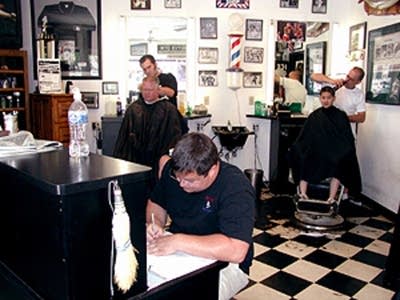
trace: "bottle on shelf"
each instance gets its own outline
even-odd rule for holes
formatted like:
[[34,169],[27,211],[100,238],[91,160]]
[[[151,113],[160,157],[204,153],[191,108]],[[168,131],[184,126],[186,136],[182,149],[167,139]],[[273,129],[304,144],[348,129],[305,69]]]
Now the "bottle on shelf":
[[14,92],[13,94],[15,102],[14,103],[17,108],[21,107],[20,94],[20,92]]
[[69,155],[72,157],[85,157],[89,155],[89,146],[86,137],[86,132],[88,121],[88,111],[86,105],[82,101],[82,96],[79,88],[75,87],[72,90],[74,100],[71,105],[68,111],[68,119],[70,132],[70,136]]

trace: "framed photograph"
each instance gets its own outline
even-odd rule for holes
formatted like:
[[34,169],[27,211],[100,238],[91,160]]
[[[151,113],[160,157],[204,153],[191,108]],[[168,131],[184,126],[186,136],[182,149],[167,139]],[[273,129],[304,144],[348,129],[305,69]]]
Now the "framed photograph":
[[261,88],[262,86],[262,72],[244,72],[243,77],[243,87],[246,88]]
[[259,64],[263,63],[264,52],[264,48],[260,47],[244,47],[244,62],[247,63],[259,63]]
[[296,0],[280,0],[280,7],[283,8],[298,8],[298,2],[300,1]]
[[102,83],[102,93],[106,95],[114,95],[119,94],[118,83],[117,81],[106,81]]
[[131,10],[150,10],[151,8],[151,0],[131,0]]
[[218,62],[218,48],[199,47],[198,52],[198,63],[201,64],[217,64]]
[[200,38],[203,39],[217,39],[218,35],[218,25],[217,18],[211,17],[213,18],[200,18]]
[[367,80],[366,91],[366,101],[370,103],[381,104],[400,105],[400,23],[395,23],[395,24],[369,31],[368,38]]
[[148,44],[146,43],[138,43],[136,44],[131,44],[130,47],[130,56],[140,56],[140,57],[148,53]]
[[326,14],[327,12],[327,1],[329,0],[312,0],[312,13]]
[[250,0],[238,0],[234,1],[230,0],[216,0],[216,7],[219,8],[228,8],[245,9],[249,9],[250,5]]
[[200,70],[198,74],[199,74],[199,86],[204,87],[214,87],[218,86],[217,70]]
[[350,27],[349,34],[349,54],[353,51],[362,50],[360,49],[365,49],[366,38],[366,34],[367,22],[364,22]]
[[[32,47],[35,62],[38,58],[37,39],[44,33],[54,38],[54,51],[55,57],[61,60],[61,71],[62,79],[101,79],[101,17],[101,0],[83,0],[74,2],[54,0],[31,0],[31,11],[33,43]],[[71,22],[76,22],[76,24],[71,24]]]
[[164,0],[164,7],[167,8],[181,8],[181,0]]
[[326,55],[326,46],[327,42],[323,42],[319,42],[306,45],[306,87],[308,94],[313,95],[317,95],[319,92],[322,85],[310,79],[313,73],[325,73]]
[[250,19],[246,19],[246,25],[245,38],[246,40],[250,40],[261,41],[263,36],[263,20]]
[[0,49],[18,49],[23,47],[22,39],[22,32],[21,13],[20,0],[3,0],[1,4],[2,13],[2,17],[0,17]]
[[82,96],[82,100],[86,105],[88,109],[98,109],[99,107],[99,93],[97,92],[81,92]]

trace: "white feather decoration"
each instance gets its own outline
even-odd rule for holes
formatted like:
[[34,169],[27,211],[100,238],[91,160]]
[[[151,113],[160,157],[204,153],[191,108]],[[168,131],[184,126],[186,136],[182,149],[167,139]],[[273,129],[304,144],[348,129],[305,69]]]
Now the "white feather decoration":
[[114,281],[120,290],[124,293],[128,291],[136,280],[137,274],[138,263],[134,252],[137,251],[132,245],[130,238],[130,220],[123,200],[121,191],[116,181],[114,184],[114,210],[112,222],[112,230],[116,251],[116,256],[114,268]]

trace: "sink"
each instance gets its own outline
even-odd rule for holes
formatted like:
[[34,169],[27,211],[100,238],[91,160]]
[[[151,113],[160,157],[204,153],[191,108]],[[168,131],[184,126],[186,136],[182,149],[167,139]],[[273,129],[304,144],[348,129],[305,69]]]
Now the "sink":
[[253,134],[253,132],[250,132],[246,127],[242,126],[233,126],[229,129],[228,126],[212,126],[212,129],[215,135],[219,137],[220,142],[221,146],[226,148],[229,151],[231,151],[238,147],[243,147],[247,140],[249,134]]

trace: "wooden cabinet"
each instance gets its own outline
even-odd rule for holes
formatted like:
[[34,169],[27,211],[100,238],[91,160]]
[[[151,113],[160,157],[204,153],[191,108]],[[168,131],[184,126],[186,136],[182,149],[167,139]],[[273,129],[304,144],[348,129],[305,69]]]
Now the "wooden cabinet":
[[68,119],[68,110],[73,100],[72,94],[30,94],[30,99],[32,115],[32,126],[31,130],[35,138],[60,141],[64,146],[68,146],[70,138]]
[[18,112],[18,125],[19,129],[30,130],[29,94],[27,58],[27,52],[23,50],[4,49],[0,49],[0,124],[3,128],[3,113],[8,114]]

